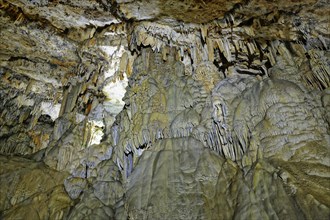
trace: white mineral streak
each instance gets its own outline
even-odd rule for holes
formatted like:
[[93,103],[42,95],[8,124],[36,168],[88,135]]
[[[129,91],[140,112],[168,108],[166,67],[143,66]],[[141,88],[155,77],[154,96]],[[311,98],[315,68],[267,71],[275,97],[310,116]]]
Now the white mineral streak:
[[[119,113],[122,109],[125,103],[122,99],[124,97],[128,83],[127,72],[126,74],[127,68],[129,64],[129,60],[128,53],[125,51],[124,46],[101,46],[100,48],[106,53],[108,54],[110,62],[108,71],[105,74],[105,80],[110,79],[108,83],[104,86],[102,90],[107,99],[104,103],[107,111],[114,114],[114,116]],[[120,77],[116,77],[118,74],[123,75]]]
[[79,114],[76,114],[75,121],[76,119],[76,123],[79,123],[83,121],[86,117],[85,115],[81,114],[77,113]]
[[104,87],[103,91],[106,96],[109,99],[105,102],[108,102],[114,104],[122,105],[123,106],[125,104],[123,100],[121,99],[123,98],[126,91],[126,86],[127,88],[128,82],[127,76],[128,75],[124,74],[124,79],[122,80],[118,80],[114,82],[111,82]]
[[90,128],[91,136],[89,141],[88,146],[90,146],[94,144],[100,144],[101,141],[104,134],[103,131],[104,124],[103,121],[100,121],[92,120],[87,123],[90,123]]
[[47,115],[49,115],[53,121],[54,121],[58,118],[61,106],[61,104],[57,104],[53,105],[55,104],[48,102],[41,102],[41,106],[40,109],[42,113],[42,114]]

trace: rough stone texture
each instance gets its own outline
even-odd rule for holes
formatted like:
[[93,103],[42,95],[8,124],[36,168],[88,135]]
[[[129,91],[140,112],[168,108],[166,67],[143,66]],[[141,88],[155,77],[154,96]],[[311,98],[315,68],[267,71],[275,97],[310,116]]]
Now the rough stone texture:
[[121,174],[117,166],[110,160],[103,160],[97,167],[97,176],[88,184],[91,184],[91,189],[84,191],[84,192],[80,201],[73,209],[67,219],[93,219],[97,218],[102,219],[109,219],[115,218],[116,204],[120,204],[120,201],[123,197],[124,193],[124,189]]
[[73,202],[65,191],[63,182],[68,173],[60,173],[45,166],[44,164],[35,162],[27,159],[16,157],[9,157],[1,156],[0,159],[0,184],[1,182],[0,197],[1,209],[0,211],[2,219],[21,219],[25,218],[32,219],[61,219],[69,213],[70,206],[72,206]]
[[[236,182],[239,170],[235,164],[230,161],[227,162],[216,154],[203,146],[203,144],[192,138],[175,138],[173,139],[166,139],[157,141],[152,149],[146,150],[140,158],[138,163],[134,170],[128,179],[127,192],[126,194],[128,215],[133,219],[185,219],[189,218],[200,219],[212,219],[216,218],[227,219],[233,216],[233,200],[229,200],[225,197],[236,198],[238,193],[237,188],[239,183]],[[214,210],[211,212],[206,210]]]
[[138,1],[132,0],[94,1],[0,0],[0,169],[0,218],[7,219],[328,219],[330,215],[330,101],[329,2],[324,0],[284,1],[251,0],[223,1],[172,0]]
[[[329,214],[328,184],[329,152],[329,126],[325,119],[326,111],[322,106],[320,92],[308,90],[297,78],[299,68],[292,68],[286,63],[286,74],[275,66],[270,71],[270,77],[260,78],[235,74],[219,81],[209,93],[198,79],[185,76],[183,70],[172,64],[170,56],[165,62],[144,50],[141,55],[143,62],[137,57],[133,74],[138,79],[136,91],[132,81],[127,91],[125,108],[119,116],[121,124],[115,125],[114,158],[128,182],[124,203],[126,209],[118,213],[119,218],[129,217],[135,219],[185,219],[189,218],[204,219],[262,219],[272,217],[281,219],[326,218]],[[170,73],[175,76],[162,76],[160,82],[156,80],[160,72]],[[143,75],[147,64],[151,67],[148,76]],[[170,102],[181,99],[180,103],[171,108]],[[168,88],[162,92],[164,98],[156,98],[163,87]],[[179,76],[173,83],[158,85],[162,82],[172,82],[171,78]],[[170,92],[186,86],[185,92]],[[193,97],[194,87],[198,88],[199,96]],[[146,98],[139,100],[137,95],[140,91]],[[224,163],[229,163],[229,170],[223,171]],[[306,206],[315,207],[314,211],[307,211]],[[158,107],[149,113],[150,105]],[[307,168],[313,170],[314,176],[307,172]],[[313,190],[304,184],[314,184]],[[234,189],[227,191],[229,182]],[[185,79],[180,87],[180,79]],[[156,64],[158,69],[152,68]]]
[[[202,143],[192,138],[176,138],[174,139],[166,139],[157,141],[154,147],[145,151],[128,179],[126,198],[127,214],[131,219],[222,219],[262,219],[271,217],[281,219],[320,218],[325,220],[330,213],[328,208],[329,200],[329,194],[322,195],[318,194],[328,185],[326,177],[318,176],[328,168],[320,164],[309,164],[310,161],[301,163],[314,170],[317,177],[311,177],[306,173],[305,168],[298,166],[296,162],[286,162],[272,159],[270,163],[262,160],[243,172],[237,165],[230,160],[226,160],[204,147]],[[306,211],[306,206],[315,207],[313,211]],[[316,184],[312,189],[308,187],[309,183]],[[291,196],[296,193],[296,198]]]

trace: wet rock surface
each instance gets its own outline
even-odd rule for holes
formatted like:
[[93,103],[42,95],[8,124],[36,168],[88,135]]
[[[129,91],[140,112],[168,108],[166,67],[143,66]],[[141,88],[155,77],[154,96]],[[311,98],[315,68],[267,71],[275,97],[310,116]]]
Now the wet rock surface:
[[330,215],[330,102],[329,3],[323,0],[289,1],[175,1],[163,0],[151,1],[46,1],[2,0],[0,7],[0,218],[7,219],[327,219]]

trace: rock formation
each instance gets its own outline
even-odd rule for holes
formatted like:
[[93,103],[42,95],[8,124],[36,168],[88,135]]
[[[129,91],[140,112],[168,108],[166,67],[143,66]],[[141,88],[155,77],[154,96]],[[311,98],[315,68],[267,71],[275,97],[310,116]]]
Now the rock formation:
[[67,1],[29,0],[0,0],[0,210],[0,219],[320,219],[330,219],[330,22],[330,3],[325,0],[282,1],[256,0],[186,0],[182,1],[164,0],[71,0]]

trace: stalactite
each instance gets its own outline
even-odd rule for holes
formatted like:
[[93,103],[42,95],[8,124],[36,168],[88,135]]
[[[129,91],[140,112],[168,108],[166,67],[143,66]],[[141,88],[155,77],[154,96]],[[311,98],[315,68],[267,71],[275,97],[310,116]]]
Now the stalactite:
[[[1,217],[12,219],[11,213],[27,209],[32,218],[69,219],[87,219],[96,216],[101,219],[152,218],[180,219],[199,218],[214,219],[247,218],[264,218],[271,216],[278,218],[321,218],[329,215],[325,205],[328,200],[323,196],[328,144],[328,91],[330,75],[327,54],[329,48],[327,35],[322,25],[304,20],[292,24],[292,18],[305,13],[312,19],[316,9],[323,8],[323,1],[308,5],[296,1],[283,3],[274,12],[272,3],[265,5],[259,1],[247,1],[243,4],[225,3],[219,8],[211,1],[174,2],[156,1],[151,4],[154,10],[150,12],[144,1],[117,1],[110,5],[105,1],[70,2],[70,4],[36,1],[27,3],[20,1],[13,3],[0,2],[2,13],[0,88],[0,153],[7,155],[23,155],[46,164],[33,164],[32,168],[22,164],[24,171],[33,170],[25,176],[21,175],[18,179],[31,178],[20,183],[35,185],[33,180],[42,178],[43,174],[34,175],[34,170],[40,169],[52,179],[56,186],[45,190],[36,190],[27,198],[27,190],[9,186],[1,191],[9,192],[0,202],[4,207],[0,207]],[[50,204],[45,211],[38,208],[37,216],[33,216],[34,205],[40,203]],[[44,110],[49,107],[51,112],[60,105],[60,117],[53,117]],[[5,164],[22,159],[0,156],[0,163]],[[5,188],[11,171],[3,173],[0,182]],[[56,175],[50,172],[48,167],[61,171],[62,179],[56,180]],[[211,22],[187,22],[187,20],[201,21],[200,14]],[[61,209],[58,213],[50,208],[54,207]],[[286,194],[294,187],[291,197]],[[19,173],[20,169],[18,165],[14,173]],[[102,135],[102,141],[94,141]],[[196,201],[190,206],[189,200]]]

